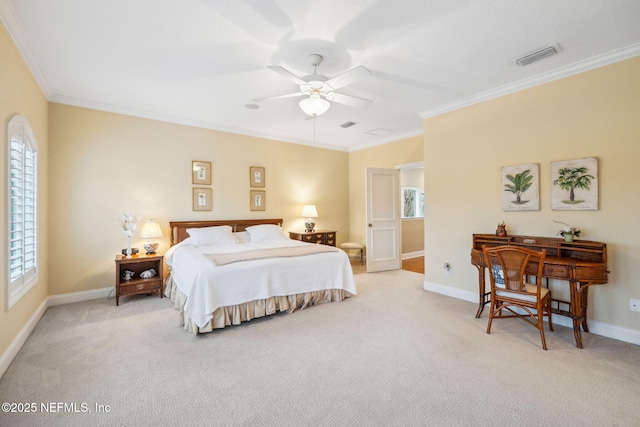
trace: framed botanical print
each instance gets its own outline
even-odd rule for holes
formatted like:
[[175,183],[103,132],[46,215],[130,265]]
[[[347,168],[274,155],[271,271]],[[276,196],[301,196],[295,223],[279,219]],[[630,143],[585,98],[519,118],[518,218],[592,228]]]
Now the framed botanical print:
[[261,190],[250,190],[250,211],[265,211],[266,206],[265,191]]
[[193,198],[192,202],[193,204],[192,211],[212,211],[212,197],[213,193],[211,188],[205,188],[193,187]]
[[539,189],[539,164],[523,164],[523,165],[501,167],[502,202],[503,211],[531,211],[540,210]]
[[192,184],[201,185],[212,185],[212,163],[205,161],[192,161]]
[[265,168],[261,167],[251,166],[250,169],[250,187],[254,187],[263,188],[265,187]]
[[598,167],[597,158],[588,158],[551,162],[551,180],[552,184],[551,195],[551,204],[552,210],[598,210]]

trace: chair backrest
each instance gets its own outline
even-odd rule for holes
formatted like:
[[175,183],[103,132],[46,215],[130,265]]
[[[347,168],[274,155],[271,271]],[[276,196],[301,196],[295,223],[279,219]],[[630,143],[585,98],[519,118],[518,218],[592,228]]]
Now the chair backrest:
[[483,246],[483,250],[490,276],[492,288],[499,288],[519,292],[526,292],[525,284],[528,282],[525,279],[526,275],[535,276],[539,294],[546,250],[536,251],[526,248],[509,245],[504,246],[490,247]]

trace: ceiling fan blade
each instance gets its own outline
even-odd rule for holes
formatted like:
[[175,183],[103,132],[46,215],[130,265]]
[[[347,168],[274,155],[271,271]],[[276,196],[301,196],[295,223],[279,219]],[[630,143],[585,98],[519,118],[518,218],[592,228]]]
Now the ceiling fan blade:
[[371,76],[372,73],[365,67],[361,65],[329,80],[324,83],[328,85],[335,90],[353,83],[357,81],[366,77]]
[[373,102],[372,100],[364,99],[349,95],[342,94],[334,92],[330,92],[326,94],[326,99],[330,101],[357,108],[364,109],[368,108]]
[[284,68],[280,66],[268,66],[268,68],[279,74],[284,77],[299,85],[304,85],[308,83],[299,77]]
[[255,102],[260,102],[272,100],[289,98],[304,95],[304,93],[302,92],[295,92],[297,93],[292,93],[288,94],[273,96],[266,97],[255,99],[252,100]]

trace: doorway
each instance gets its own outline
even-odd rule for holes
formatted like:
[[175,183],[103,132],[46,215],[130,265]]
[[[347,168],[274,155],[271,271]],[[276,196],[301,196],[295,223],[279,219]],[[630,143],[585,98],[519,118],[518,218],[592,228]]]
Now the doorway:
[[424,274],[424,216],[425,208],[424,185],[424,162],[417,162],[415,163],[405,164],[396,166],[400,171],[400,187],[401,185],[400,197],[402,240],[401,251],[402,269],[422,274]]

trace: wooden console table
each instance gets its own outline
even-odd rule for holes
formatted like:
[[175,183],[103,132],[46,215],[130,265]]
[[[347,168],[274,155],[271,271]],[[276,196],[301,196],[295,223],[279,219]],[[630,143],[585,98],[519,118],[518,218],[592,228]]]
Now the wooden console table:
[[[474,234],[471,255],[471,263],[478,268],[479,294],[479,305],[476,315],[477,319],[481,315],[485,305],[490,302],[490,293],[485,290],[485,272],[486,264],[482,250],[483,246],[491,247],[505,245],[514,245],[536,250],[546,249],[546,255],[544,263],[543,277],[547,279],[547,286],[549,278],[569,282],[570,292],[570,301],[551,299],[555,305],[552,309],[553,313],[572,317],[575,340],[578,348],[583,348],[581,334],[581,327],[585,332],[589,332],[587,322],[588,286],[606,284],[608,280],[607,261],[607,251],[605,243],[583,240],[567,242],[564,239],[532,236],[512,236],[500,237],[490,234]],[[530,263],[526,270],[533,274],[537,267],[537,263]],[[561,306],[570,308],[564,311]]]

